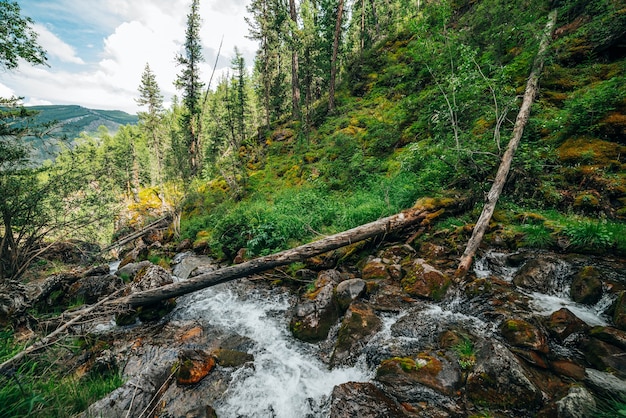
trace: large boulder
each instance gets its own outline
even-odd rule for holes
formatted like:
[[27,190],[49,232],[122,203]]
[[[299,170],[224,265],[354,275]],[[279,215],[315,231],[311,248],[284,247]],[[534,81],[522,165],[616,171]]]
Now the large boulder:
[[355,363],[360,354],[360,347],[363,347],[382,327],[382,322],[376,315],[373,309],[368,305],[364,303],[355,302],[348,308],[338,332],[337,341],[331,360],[332,366],[341,365],[351,365]]
[[141,271],[151,265],[153,264],[148,260],[144,260],[144,261],[129,263],[121,267],[116,270],[115,274],[125,280],[133,280],[137,273]]
[[509,344],[516,347],[533,350],[546,354],[549,350],[546,337],[542,330],[529,322],[519,319],[508,319],[503,322],[500,329],[503,336]]
[[124,285],[123,280],[117,276],[109,274],[103,274],[105,275],[91,276],[87,276],[80,279],[71,286],[65,299],[69,301],[72,300],[83,300],[85,303],[90,304],[97,302],[101,297],[107,296],[119,289]]
[[361,279],[350,279],[341,282],[338,284],[335,291],[338,305],[341,310],[346,310],[351,303],[358,298],[364,294],[366,289],[366,282]]
[[537,291],[546,294],[554,294],[562,285],[560,278],[567,276],[571,269],[570,265],[564,261],[554,256],[542,254],[528,260],[522,266],[513,277],[513,283],[517,286],[530,291]]
[[382,384],[383,390],[393,396],[404,405],[409,403],[412,407],[424,404],[445,410],[444,415],[434,415],[438,416],[448,416],[448,412],[455,416],[460,416],[462,411],[456,396],[456,390],[461,386],[461,374],[457,363],[435,353],[429,352],[422,352],[415,356],[405,357],[395,357],[383,361],[377,370],[375,379]]
[[574,276],[570,291],[570,295],[575,302],[585,304],[592,305],[596,303],[601,299],[603,291],[602,289],[603,285],[598,270],[591,266],[586,266]]
[[401,394],[407,390],[403,386],[411,386],[418,384],[428,387],[439,393],[450,396],[454,395],[461,386],[461,372],[457,362],[437,353],[431,352],[421,352],[415,356],[407,357],[397,357],[386,360],[382,362],[376,373],[376,380],[384,384],[386,388],[393,393]]
[[405,416],[402,407],[395,401],[371,383],[362,382],[349,382],[334,387],[331,396],[330,418],[351,418],[355,417],[364,418],[380,418],[401,417]]
[[594,398],[590,392],[586,388],[578,386],[574,386],[569,389],[568,394],[557,402],[557,410],[559,418],[585,418],[593,415],[596,410],[596,403]]
[[593,337],[585,343],[583,348],[585,359],[597,369],[602,370],[610,371],[622,378],[626,378],[626,359],[624,356],[624,351],[622,348]]
[[477,404],[487,404],[496,407],[530,411],[538,410],[541,405],[542,399],[541,391],[527,376],[522,366],[513,353],[499,342],[483,340],[478,346],[476,353],[476,362],[473,370],[468,375],[466,385],[466,391],[468,399]]
[[409,295],[437,301],[441,300],[445,294],[451,282],[450,278],[432,266],[428,264],[422,259],[416,259],[402,264],[404,274],[401,282],[403,290]]
[[571,334],[583,334],[587,332],[590,327],[567,308],[561,308],[561,309],[552,313],[546,322],[546,327],[551,335],[561,342],[567,339]]
[[294,314],[290,322],[290,328],[294,336],[301,340],[309,342],[315,342],[323,340],[327,338],[330,328],[338,320],[340,312],[334,294],[335,286],[342,280],[339,272],[335,270],[326,270],[319,273],[313,289],[303,295],[295,308]]
[[617,300],[615,304],[613,319],[615,327],[621,330],[626,331],[626,291],[622,291],[619,295]]
[[130,286],[130,293],[140,292],[146,290],[157,288],[169,284],[174,283],[171,274],[161,266],[150,264],[138,272],[135,276],[133,281]]

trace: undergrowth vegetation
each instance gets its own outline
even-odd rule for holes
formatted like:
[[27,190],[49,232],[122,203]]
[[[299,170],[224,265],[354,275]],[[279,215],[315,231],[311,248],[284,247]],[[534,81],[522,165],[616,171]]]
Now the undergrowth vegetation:
[[[115,370],[100,372],[92,372],[82,376],[77,373],[68,373],[62,365],[63,353],[73,352],[79,349],[79,342],[74,342],[64,347],[60,346],[38,357],[34,357],[24,362],[15,369],[11,370],[5,375],[0,376],[0,401],[2,416],[7,418],[30,417],[71,417],[84,410],[91,404],[123,384],[120,374]],[[0,334],[0,362],[12,357],[24,348],[14,340],[13,330],[2,330]]]
[[[626,27],[625,19],[610,20],[618,14],[608,1],[563,1],[552,4],[538,0],[520,3],[486,0],[479,2],[432,2],[402,29],[347,62],[343,80],[337,92],[337,110],[329,115],[322,100],[311,112],[309,123],[286,121],[265,132],[261,148],[257,139],[244,144],[248,157],[245,193],[232,200],[224,180],[198,181],[185,207],[181,226],[183,238],[206,242],[214,254],[232,258],[240,248],[247,248],[249,255],[263,255],[410,208],[419,197],[453,193],[480,202],[490,183],[511,134],[522,93],[550,6],[559,8],[559,22],[551,52],[542,77],[542,86],[516,157],[503,195],[527,212],[540,212],[546,221],[512,220],[507,228],[516,246],[625,252],[623,218],[626,213],[625,147],[621,145],[626,97],[623,55],[605,52],[613,38],[604,32],[607,20],[618,33]],[[463,222],[470,225],[476,218],[470,215]]]

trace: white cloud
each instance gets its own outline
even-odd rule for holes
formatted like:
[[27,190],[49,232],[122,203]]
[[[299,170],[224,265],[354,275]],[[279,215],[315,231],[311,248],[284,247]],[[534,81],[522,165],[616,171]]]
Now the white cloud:
[[[167,101],[174,94],[179,94],[172,85],[180,70],[175,63],[176,54],[181,52],[185,34],[186,19],[192,0],[83,0],[79,2],[71,1],[72,6],[64,12],[77,15],[67,17],[70,22],[93,17],[93,27],[102,30],[108,27],[107,33],[103,32],[103,48],[97,55],[97,62],[85,62],[81,67],[56,65],[50,68],[22,66],[18,72],[9,73],[1,79],[6,85],[0,84],[0,94],[3,87],[26,97],[27,103],[44,101],[61,104],[77,104],[92,108],[117,109],[133,113],[139,110],[135,101],[145,63],[149,64]],[[201,66],[202,78],[206,83],[209,79],[221,38],[225,37],[214,85],[218,75],[228,67],[236,45],[244,56],[248,66],[252,65],[256,44],[244,37],[249,33],[244,18],[246,0],[227,2],[220,0],[200,1],[200,14],[203,22],[200,35],[205,51],[206,62]],[[50,56],[69,64],[79,64],[83,62],[73,48],[44,26],[46,22],[38,22],[36,27],[40,35],[39,40]],[[49,3],[49,7],[66,6],[70,0],[54,0]],[[80,38],[72,39],[72,44],[76,45]]]
[[76,55],[74,48],[64,42],[44,26],[40,24],[35,24],[34,28],[38,35],[37,41],[47,52],[48,57],[54,57],[62,61],[62,62],[78,64],[84,64],[84,61]]
[[31,97],[28,101],[23,104],[26,106],[30,106],[51,105],[54,104],[50,102],[50,101],[38,99],[39,98],[33,98]]
[[0,98],[9,98],[13,96],[15,96],[15,94],[14,90],[5,85],[1,83],[0,84]]

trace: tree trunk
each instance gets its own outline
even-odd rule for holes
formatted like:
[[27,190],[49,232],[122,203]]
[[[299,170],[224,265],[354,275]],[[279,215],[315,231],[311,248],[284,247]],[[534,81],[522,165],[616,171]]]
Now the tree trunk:
[[111,304],[120,305],[126,304],[134,307],[152,304],[159,301],[179,296],[212,286],[248,276],[280,266],[300,261],[357,242],[376,236],[389,233],[423,221],[427,223],[444,211],[440,211],[432,214],[422,209],[411,209],[401,213],[330,236],[317,241],[271,255],[262,257],[215,271],[200,275],[188,280],[133,294],[111,302]]
[[337,59],[342,23],[342,18],[344,2],[343,0],[339,0],[336,25],[334,34],[332,55],[331,60],[331,70],[329,88],[329,111],[332,112],[335,106],[334,99],[335,93],[335,89],[337,66]]
[[290,15],[293,26],[291,33],[292,37],[292,110],[294,119],[300,119],[300,94],[298,60],[298,46],[296,41],[297,15],[296,11],[295,0],[289,0],[290,8]]
[[490,221],[510,170],[513,157],[521,138],[524,128],[528,121],[530,113],[530,109],[538,88],[538,82],[543,66],[545,57],[557,16],[557,11],[553,10],[550,14],[544,32],[526,87],[522,105],[516,119],[511,139],[503,157],[482,212],[473,230],[472,235],[462,256],[456,274],[457,278],[464,278],[468,271]]

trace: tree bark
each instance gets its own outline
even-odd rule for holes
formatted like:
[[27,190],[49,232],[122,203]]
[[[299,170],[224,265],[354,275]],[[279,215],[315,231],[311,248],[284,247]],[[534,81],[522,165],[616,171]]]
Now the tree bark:
[[129,242],[130,242],[147,234],[154,229],[165,226],[165,221],[169,220],[169,216],[165,216],[153,222],[140,230],[133,233],[125,237],[102,249],[102,252],[105,252],[117,247],[124,245]]
[[298,47],[296,38],[297,20],[297,15],[296,11],[295,0],[289,0],[290,10],[290,15],[292,22],[292,29],[291,33],[292,41],[292,110],[294,120],[300,118],[300,94],[298,60]]
[[511,139],[503,157],[482,212],[475,226],[471,237],[462,256],[456,272],[457,278],[464,278],[470,267],[477,250],[481,243],[508,175],[514,154],[519,144],[524,128],[528,121],[531,107],[537,92],[539,79],[558,13],[554,10],[550,13],[548,22],[545,27],[537,55],[534,61],[530,75],[528,79],[522,104],[515,123]]
[[117,305],[129,305],[133,307],[152,304],[167,299],[251,275],[280,266],[303,260],[357,242],[373,237],[399,230],[413,224],[420,222],[429,223],[433,217],[438,216],[442,211],[433,214],[421,209],[411,209],[401,213],[372,222],[295,248],[252,260],[243,263],[200,275],[188,280],[133,294],[109,303]]
[[334,34],[333,43],[333,49],[332,51],[329,88],[329,111],[332,112],[335,106],[334,100],[335,92],[335,88],[337,68],[337,59],[342,23],[342,16],[343,12],[344,0],[339,0],[336,25]]
[[104,305],[124,290],[124,288],[122,288],[96,303],[79,311],[73,312],[76,316],[45,337],[31,345],[7,360],[0,364],[0,375],[6,374],[14,365],[27,355],[43,348],[53,343],[57,337],[68,329],[73,325],[84,319],[86,315],[92,312],[98,308]]

